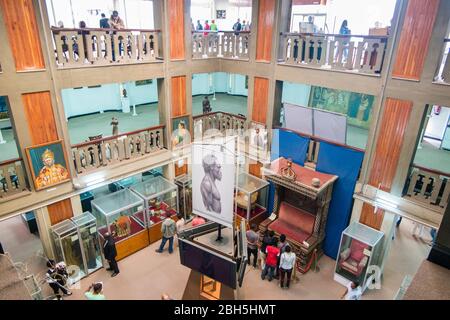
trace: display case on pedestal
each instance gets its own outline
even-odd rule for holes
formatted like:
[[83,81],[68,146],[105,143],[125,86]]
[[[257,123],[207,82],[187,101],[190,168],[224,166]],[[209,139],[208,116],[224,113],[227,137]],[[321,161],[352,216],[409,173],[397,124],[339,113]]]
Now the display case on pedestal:
[[192,180],[190,176],[186,174],[175,178],[175,183],[178,187],[179,205],[179,211],[184,217],[185,221],[190,221],[192,218]]
[[98,230],[102,240],[107,232],[113,236],[116,243],[117,255],[117,261],[149,245],[149,240],[146,225],[146,220],[144,206],[144,201],[134,193],[128,189],[124,189],[109,195],[93,200],[92,205],[93,214],[97,220]]
[[337,258],[334,279],[338,282],[346,286],[351,282],[358,282],[363,291],[371,284],[376,285],[380,279],[381,273],[382,253],[384,233],[357,222],[353,222],[342,232],[339,254]]
[[178,203],[177,186],[161,176],[156,176],[134,186],[130,188],[143,202],[145,207],[145,213],[147,221],[149,239],[150,243],[156,242],[162,238],[161,229],[161,224],[164,219],[169,218],[176,220],[176,216],[178,211]]
[[235,196],[236,226],[239,226],[242,218],[246,220],[247,227],[254,223],[258,224],[267,218],[267,213],[269,189],[269,183],[266,181],[246,173],[242,173],[238,176],[237,191]]

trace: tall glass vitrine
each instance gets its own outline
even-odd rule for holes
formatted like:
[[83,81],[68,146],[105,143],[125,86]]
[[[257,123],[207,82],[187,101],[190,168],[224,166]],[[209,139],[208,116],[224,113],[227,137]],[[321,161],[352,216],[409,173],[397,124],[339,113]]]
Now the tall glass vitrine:
[[185,174],[174,179],[177,186],[178,190],[179,212],[183,215],[185,220],[188,221],[192,219],[192,178],[188,175]]
[[99,238],[97,231],[97,226],[95,217],[89,212],[83,212],[85,213],[76,216],[71,219],[77,227],[80,239],[81,247],[84,259],[85,271],[86,269],[88,274],[89,274],[97,270],[103,266],[102,256]]
[[92,213],[95,217],[97,221],[98,231],[102,241],[106,233],[110,233],[113,237],[116,243],[117,253],[117,260],[125,257],[145,247],[149,244],[148,239],[144,206],[144,200],[128,189],[124,189],[97,199],[92,201]]
[[68,219],[56,224],[51,227],[51,235],[52,235],[55,252],[55,261],[60,262],[64,261],[66,265],[69,275],[69,284],[73,284],[88,274],[84,263],[80,239],[77,226],[74,222]]
[[378,280],[373,278],[381,275],[382,253],[384,233],[357,222],[353,222],[343,231],[338,256],[336,262],[335,274],[334,279],[338,282],[346,286],[350,282],[358,282],[364,291],[366,288],[371,275],[373,281]]
[[177,186],[161,176],[156,176],[134,186],[130,188],[135,194],[141,198],[145,205],[147,223],[149,230],[150,244],[162,238],[160,229],[162,221],[170,217],[175,219],[178,211],[178,199]]

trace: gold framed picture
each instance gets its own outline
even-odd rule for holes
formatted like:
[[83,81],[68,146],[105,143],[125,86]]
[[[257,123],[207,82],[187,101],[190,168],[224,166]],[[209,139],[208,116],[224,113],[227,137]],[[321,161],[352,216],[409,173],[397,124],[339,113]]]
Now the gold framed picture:
[[42,190],[65,182],[71,179],[70,171],[68,168],[68,164],[62,139],[51,142],[32,146],[25,149],[34,184],[36,190]]

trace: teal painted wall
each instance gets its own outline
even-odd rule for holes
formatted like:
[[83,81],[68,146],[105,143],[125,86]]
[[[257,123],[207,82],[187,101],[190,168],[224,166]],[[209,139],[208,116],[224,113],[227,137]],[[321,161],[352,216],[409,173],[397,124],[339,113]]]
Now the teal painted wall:
[[[121,97],[120,86],[119,82],[114,84],[108,84],[93,88],[84,87],[79,89],[62,89],[62,97],[66,118],[66,119],[75,116],[97,112],[105,110],[121,110]],[[156,79],[153,79],[153,83],[140,86],[136,86],[134,81],[125,83],[123,87],[127,90],[127,94],[130,101],[130,105],[136,105],[154,103],[158,101],[157,87],[157,83]]]
[[192,95],[211,94],[215,91],[215,92],[226,93],[233,95],[239,95],[248,96],[248,90],[245,86],[245,80],[246,76],[238,74],[229,74],[221,72],[217,72],[209,74],[207,73],[198,74],[194,74],[192,80]]
[[302,106],[308,106],[310,93],[311,91],[311,86],[283,81],[282,100],[283,103],[289,103]]

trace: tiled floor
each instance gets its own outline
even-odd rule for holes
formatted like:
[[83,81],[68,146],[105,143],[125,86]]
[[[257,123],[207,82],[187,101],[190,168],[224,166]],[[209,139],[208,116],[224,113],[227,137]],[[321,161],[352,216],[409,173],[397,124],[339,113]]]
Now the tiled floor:
[[[160,255],[154,251],[160,243],[156,243],[118,262],[121,272],[116,278],[110,278],[110,273],[102,269],[81,281],[79,288],[73,290],[74,294],[66,299],[84,299],[83,292],[93,282],[102,281],[104,285],[104,292],[108,299],[160,299],[162,293],[167,293],[175,299],[181,299],[191,270],[180,264],[178,250],[171,254],[166,251]],[[283,290],[278,287],[275,280],[271,282],[261,280],[259,271],[248,267],[244,280],[243,287],[239,289],[239,299],[265,299],[276,300],[287,299],[296,300],[319,299],[339,299],[345,290],[343,286],[333,280],[335,261],[324,255],[319,261],[320,272],[311,271],[304,275],[299,275],[299,282],[293,284],[289,290]],[[393,244],[386,264],[381,290],[366,291],[362,299],[393,299],[403,279],[407,274],[414,275],[420,264],[426,257],[431,248],[425,243],[412,237],[411,232],[413,225],[405,219],[401,225]]]

